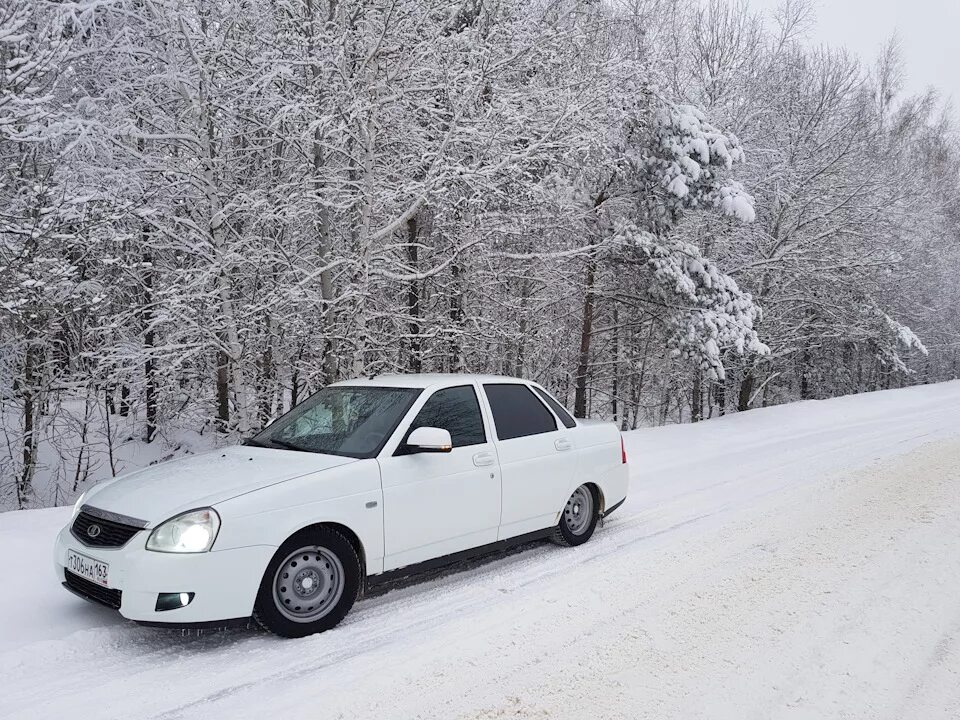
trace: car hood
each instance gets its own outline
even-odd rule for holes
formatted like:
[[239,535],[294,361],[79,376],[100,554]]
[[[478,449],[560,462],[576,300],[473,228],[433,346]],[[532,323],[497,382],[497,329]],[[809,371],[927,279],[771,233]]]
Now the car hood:
[[355,462],[353,458],[313,453],[243,446],[233,446],[157,464],[107,482],[92,489],[83,503],[94,507],[147,521],[151,527],[185,510],[209,506],[270,485]]

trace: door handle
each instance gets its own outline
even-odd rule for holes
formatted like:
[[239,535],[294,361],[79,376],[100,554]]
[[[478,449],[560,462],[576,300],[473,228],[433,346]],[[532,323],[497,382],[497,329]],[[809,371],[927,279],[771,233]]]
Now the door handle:
[[473,455],[473,463],[478,467],[494,465],[495,461],[494,456],[488,452],[479,452]]
[[563,439],[559,439],[555,441],[555,448],[559,451],[566,451],[572,449],[573,445],[569,440]]

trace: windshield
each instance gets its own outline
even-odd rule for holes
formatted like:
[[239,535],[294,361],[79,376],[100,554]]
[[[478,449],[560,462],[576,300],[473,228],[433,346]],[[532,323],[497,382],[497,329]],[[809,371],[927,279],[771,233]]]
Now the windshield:
[[319,391],[258,434],[247,440],[247,444],[360,458],[374,457],[386,442],[421,391],[413,388],[354,386],[330,386]]

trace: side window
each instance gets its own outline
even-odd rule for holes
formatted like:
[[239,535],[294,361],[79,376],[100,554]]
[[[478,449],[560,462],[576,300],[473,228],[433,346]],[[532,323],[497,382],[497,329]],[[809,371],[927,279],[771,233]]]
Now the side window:
[[445,429],[450,433],[454,448],[486,443],[486,438],[478,401],[474,388],[470,386],[460,386],[438,390],[430,397],[412,422],[407,434],[420,427],[433,427]]
[[505,440],[549,432],[557,430],[556,421],[544,405],[525,384],[485,384],[484,389],[491,407],[496,428],[497,436],[500,440]]
[[566,428],[571,428],[576,426],[576,422],[570,414],[555,398],[545,391],[538,387],[533,386],[534,391],[543,399],[559,418]]

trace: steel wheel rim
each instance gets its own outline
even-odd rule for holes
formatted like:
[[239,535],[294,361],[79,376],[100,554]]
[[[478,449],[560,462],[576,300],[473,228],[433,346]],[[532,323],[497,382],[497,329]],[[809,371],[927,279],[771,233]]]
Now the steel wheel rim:
[[273,584],[273,598],[275,606],[282,615],[290,620],[300,623],[314,622],[326,616],[336,606],[343,594],[345,577],[343,566],[336,554],[321,546],[306,546],[288,555],[276,571]]
[[564,521],[567,528],[572,534],[578,536],[584,534],[589,527],[593,516],[593,509],[594,501],[592,493],[585,485],[581,485],[574,492],[568,500],[564,509]]

